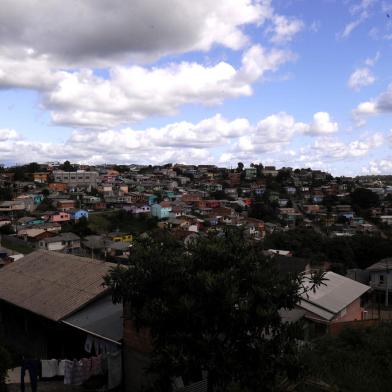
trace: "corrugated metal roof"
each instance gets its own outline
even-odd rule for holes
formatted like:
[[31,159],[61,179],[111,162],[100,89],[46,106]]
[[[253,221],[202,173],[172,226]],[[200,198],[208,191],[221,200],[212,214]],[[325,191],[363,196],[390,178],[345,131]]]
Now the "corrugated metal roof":
[[61,321],[91,333],[117,342],[122,339],[123,331],[123,308],[121,304],[113,304],[110,295],[106,295],[83,308],[72,315]]
[[103,277],[114,264],[98,261],[76,256],[43,250],[38,250],[6,266],[0,270],[0,299],[52,320],[58,321],[73,313],[108,290],[102,286]]
[[[300,302],[299,306],[325,318],[330,319],[328,314],[336,314],[349,305],[370,289],[370,287],[330,271],[325,274],[326,280],[323,285],[319,286],[315,291],[311,290],[302,296],[303,301]],[[309,283],[305,281],[305,285],[309,285]]]

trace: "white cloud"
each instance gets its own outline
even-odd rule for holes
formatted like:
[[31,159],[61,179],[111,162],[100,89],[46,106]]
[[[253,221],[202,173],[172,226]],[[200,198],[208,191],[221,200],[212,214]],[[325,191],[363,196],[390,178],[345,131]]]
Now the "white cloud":
[[1,129],[0,127],[0,141],[15,140],[19,139],[22,137],[13,129]]
[[378,160],[371,160],[368,164],[367,166],[362,167],[362,172],[363,174],[376,175],[391,175],[392,173],[392,159],[380,159]]
[[318,112],[313,115],[313,120],[308,128],[307,133],[314,135],[323,135],[335,133],[338,131],[339,127],[337,122],[332,121],[329,113],[325,112]]
[[92,61],[104,67],[116,60],[132,57],[156,58],[162,55],[197,50],[208,51],[215,43],[233,49],[238,49],[244,46],[249,40],[242,28],[249,24],[263,24],[271,12],[270,1],[246,0],[199,0],[195,3],[181,0],[79,0],[71,3],[57,0],[48,0],[40,2],[33,0],[2,0],[0,18],[1,31],[0,40],[0,47],[11,47],[17,50],[32,50],[38,55],[48,55],[53,60],[58,60],[65,64],[82,64],[91,66]]
[[378,0],[362,0],[360,1],[355,1],[353,5],[350,8],[350,13],[356,19],[346,24],[346,25],[342,32],[337,35],[341,38],[346,38],[359,26],[367,19],[368,19],[370,15],[370,11],[372,7]]
[[363,87],[370,85],[374,83],[376,79],[371,70],[370,69],[365,67],[366,68],[359,68],[354,71],[350,76],[348,83],[349,88],[353,90],[358,91]]
[[273,33],[271,38],[271,42],[277,44],[291,41],[293,37],[301,31],[304,27],[304,23],[300,19],[294,18],[289,18],[285,16],[281,15],[275,15],[272,19],[273,26],[268,30]]
[[378,61],[380,59],[381,55],[380,51],[377,51],[376,55],[373,57],[367,58],[365,61],[365,65],[370,67],[375,65]]
[[382,93],[377,97],[368,101],[363,102],[358,105],[352,112],[354,120],[359,127],[365,124],[367,117],[383,113],[392,113],[392,84],[390,84],[385,92]]
[[283,63],[290,60],[294,57],[289,51],[275,49],[267,50],[258,45],[253,46],[244,53],[241,68],[235,69],[230,63],[222,62],[209,67],[194,63],[184,62],[161,67],[150,68],[137,66],[119,66],[112,68],[108,79],[97,76],[90,70],[83,70],[75,72],[61,72],[53,75],[54,83],[44,90],[44,106],[51,111],[53,123],[75,127],[107,129],[121,124],[133,122],[155,115],[174,115],[182,105],[189,104],[216,105],[221,104],[226,98],[252,95],[252,83],[263,77],[266,72],[275,70]]
[[314,159],[329,160],[343,160],[362,157],[366,156],[371,150],[382,146],[384,139],[383,135],[380,133],[375,133],[373,135],[346,143],[337,139],[329,137],[324,137],[316,139],[305,155],[309,158],[311,155]]

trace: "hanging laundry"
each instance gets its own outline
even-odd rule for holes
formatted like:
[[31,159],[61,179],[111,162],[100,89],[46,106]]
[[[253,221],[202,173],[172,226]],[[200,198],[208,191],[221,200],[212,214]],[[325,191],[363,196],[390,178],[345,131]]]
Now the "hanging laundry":
[[64,376],[64,373],[66,360],[60,360],[58,365],[58,369],[57,376]]
[[73,384],[72,383],[72,379],[74,362],[69,360],[64,360],[64,384],[69,385]]
[[91,353],[92,351],[93,346],[94,342],[94,338],[90,335],[88,335],[86,340],[84,348],[87,353]]
[[102,365],[101,361],[102,359],[101,355],[97,355],[99,356],[93,357],[91,359],[91,372],[92,376],[95,376],[103,373],[102,370]]
[[122,360],[121,351],[116,352],[118,353],[111,353],[107,354],[108,372],[108,388],[109,390],[117,387],[121,384],[122,380]]
[[56,359],[52,359],[50,360],[41,360],[42,372],[42,377],[45,378],[52,378],[58,375],[58,360]]

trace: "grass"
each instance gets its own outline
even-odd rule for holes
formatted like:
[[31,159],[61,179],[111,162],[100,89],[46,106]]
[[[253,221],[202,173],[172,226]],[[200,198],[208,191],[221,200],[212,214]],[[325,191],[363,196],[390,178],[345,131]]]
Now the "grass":
[[1,246],[19,253],[26,254],[28,254],[36,250],[34,247],[28,244],[23,244],[22,242],[16,241],[12,241],[2,236],[1,242]]

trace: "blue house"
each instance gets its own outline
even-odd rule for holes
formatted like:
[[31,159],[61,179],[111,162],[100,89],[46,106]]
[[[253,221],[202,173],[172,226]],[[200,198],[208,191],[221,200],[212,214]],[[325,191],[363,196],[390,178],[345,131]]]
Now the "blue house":
[[89,214],[87,210],[79,209],[81,210],[75,210],[70,212],[71,216],[71,220],[72,219],[76,221],[82,218],[84,218],[88,219],[88,216]]
[[33,197],[34,204],[37,205],[41,204],[42,200],[43,202],[44,196],[41,194],[35,194]]
[[151,215],[156,217],[159,219],[169,218],[170,212],[172,211],[172,207],[167,202],[163,202],[160,204],[156,204],[152,205],[151,210]]
[[150,206],[156,203],[158,198],[157,197],[156,195],[152,194],[146,194],[145,196],[147,197],[148,201],[148,203]]

